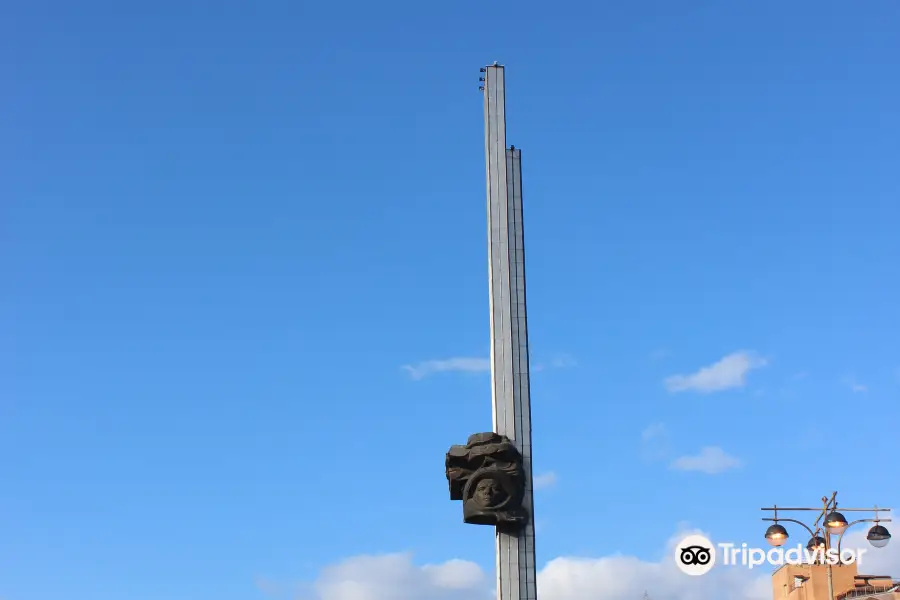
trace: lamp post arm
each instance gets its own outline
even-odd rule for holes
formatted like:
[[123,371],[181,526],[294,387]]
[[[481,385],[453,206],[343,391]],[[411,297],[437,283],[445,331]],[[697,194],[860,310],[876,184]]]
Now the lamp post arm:
[[800,525],[809,532],[811,538],[815,538],[815,534],[811,528],[804,523],[798,520],[787,518],[780,518],[776,521],[781,521],[794,523]]
[[883,522],[890,522],[890,519],[859,519],[848,524],[847,528],[839,535],[838,539],[837,550],[840,557],[842,539],[845,533],[854,525],[859,523],[868,522],[876,523]]

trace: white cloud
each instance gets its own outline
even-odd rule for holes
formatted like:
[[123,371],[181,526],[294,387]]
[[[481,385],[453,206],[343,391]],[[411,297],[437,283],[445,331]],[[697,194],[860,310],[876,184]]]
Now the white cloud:
[[[896,578],[900,576],[900,543],[894,538],[885,548],[877,549],[872,547],[866,539],[866,534],[873,523],[861,523],[848,530],[841,542],[841,549],[867,550],[862,556],[858,567],[860,574],[877,575],[889,575]],[[897,532],[891,528],[891,522],[884,525],[890,530],[892,535],[896,536]],[[890,513],[881,515],[890,518]],[[864,518],[871,518],[870,514]]]
[[851,376],[847,376],[841,380],[842,384],[848,388],[854,393],[864,393],[868,391],[868,386],[859,382],[855,377]]
[[561,354],[556,356],[548,362],[542,362],[531,364],[531,372],[540,372],[550,368],[557,369],[577,367],[577,361],[571,356],[567,354]]
[[854,379],[847,379],[845,382],[846,384],[853,393],[863,393],[868,391],[868,386],[860,383]]
[[274,597],[282,593],[283,587],[276,582],[266,577],[257,577],[255,582],[257,589],[266,595]]
[[551,471],[534,476],[533,481],[533,487],[535,490],[542,489],[546,489],[554,486],[557,481],[557,475]]
[[577,366],[577,363],[574,358],[567,354],[563,354],[555,357],[551,362],[551,366],[554,368],[569,368]]
[[402,367],[409,375],[413,380],[420,380],[436,373],[445,372],[489,372],[491,367],[489,358],[463,357],[457,357],[448,359],[423,361],[414,365],[405,365]]
[[710,393],[744,386],[748,374],[751,370],[763,367],[767,364],[766,360],[749,351],[738,351],[724,357],[714,364],[700,369],[696,372],[688,375],[680,374],[671,376],[665,379],[664,383],[669,392],[675,392],[694,391],[704,393]]
[[654,423],[645,428],[641,434],[641,452],[645,460],[659,460],[664,458],[670,454],[670,438],[668,430],[663,423]]
[[[597,558],[587,557],[559,557],[548,562],[538,574],[538,597],[542,600],[640,600],[646,591],[652,600],[703,600],[714,597],[718,600],[769,600],[771,596],[770,574],[737,567],[717,567],[704,577],[690,577],[680,572],[675,565],[673,555],[675,543],[691,532],[685,531],[671,538],[657,561],[649,561],[619,554]],[[362,556],[348,559],[325,569],[316,581],[301,588],[300,594],[278,594],[286,600],[291,597],[301,600],[490,600],[495,597],[493,576],[470,561],[454,560],[434,565],[417,566],[410,554],[389,554],[378,556]]]
[[704,447],[699,454],[682,456],[676,459],[672,462],[671,467],[676,470],[689,471],[696,471],[708,474],[718,474],[722,472],[742,466],[742,461],[728,454],[718,447]]
[[468,597],[489,599],[490,586],[486,575],[479,566],[469,561],[455,559],[436,565],[416,566],[410,554],[385,554],[387,555],[353,557],[324,569],[317,580],[310,585],[302,587],[300,593],[295,596],[301,600],[455,600]]
[[[420,380],[435,374],[445,372],[467,372],[471,373],[490,372],[491,366],[489,358],[469,357],[455,357],[453,358],[423,361],[415,364],[402,365],[402,369],[408,373],[411,379]],[[576,367],[577,363],[574,358],[566,354],[556,355],[549,363],[536,363],[531,366],[532,372],[538,372],[549,368],[558,369]]]
[[642,433],[641,436],[642,441],[647,442],[662,435],[666,434],[666,429],[664,424],[660,423],[654,423],[645,428]]

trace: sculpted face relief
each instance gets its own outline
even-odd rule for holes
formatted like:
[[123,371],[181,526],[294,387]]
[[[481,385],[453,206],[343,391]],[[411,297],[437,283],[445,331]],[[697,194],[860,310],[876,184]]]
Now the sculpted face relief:
[[513,529],[521,528],[527,521],[528,516],[522,505],[525,491],[525,477],[522,456],[506,436],[490,432],[471,435],[466,445],[453,446],[446,456],[446,472],[452,500],[462,500],[464,522],[471,524],[488,525]]

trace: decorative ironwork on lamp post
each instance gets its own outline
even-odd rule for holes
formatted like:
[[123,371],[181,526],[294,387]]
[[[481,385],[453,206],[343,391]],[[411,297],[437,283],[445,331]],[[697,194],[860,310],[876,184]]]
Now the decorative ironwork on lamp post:
[[[874,523],[867,534],[867,539],[874,548],[884,548],[889,542],[892,534],[881,524],[892,520],[879,518],[879,513],[890,512],[891,508],[842,508],[839,513],[836,497],[838,492],[834,492],[830,498],[826,496],[822,498],[822,506],[818,508],[798,507],[778,507],[764,508],[760,510],[773,512],[773,518],[762,518],[763,521],[774,522],[766,531],[765,536],[769,544],[775,547],[781,547],[787,542],[789,535],[786,529],[780,522],[790,522],[801,526],[811,535],[806,548],[826,565],[829,596],[830,600],[835,600],[832,567],[834,560],[829,555],[834,547],[837,551],[837,562],[841,561],[841,544],[844,534],[853,526],[860,523]],[[779,517],[779,513],[796,511],[813,511],[819,513],[811,527],[801,521],[791,518]],[[849,522],[842,512],[865,512],[874,513],[874,518],[865,518]],[[832,543],[832,536],[837,536],[837,544]]]

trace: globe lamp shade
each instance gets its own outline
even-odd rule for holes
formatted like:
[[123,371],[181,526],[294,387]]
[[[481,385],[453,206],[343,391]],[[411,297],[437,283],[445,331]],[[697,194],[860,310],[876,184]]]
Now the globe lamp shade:
[[766,530],[765,537],[769,544],[775,547],[783,546],[787,541],[789,536],[786,529],[782,526],[778,524],[773,524]]
[[880,525],[874,525],[869,531],[867,535],[867,539],[872,546],[876,548],[882,548],[888,545],[891,538],[891,535],[885,527]]
[[829,514],[826,518],[824,524],[829,533],[836,535],[843,533],[848,528],[848,523],[845,516],[836,511]]
[[812,551],[816,550],[820,548],[824,548],[826,544],[824,537],[820,536],[815,536],[809,540],[807,546],[807,550]]

